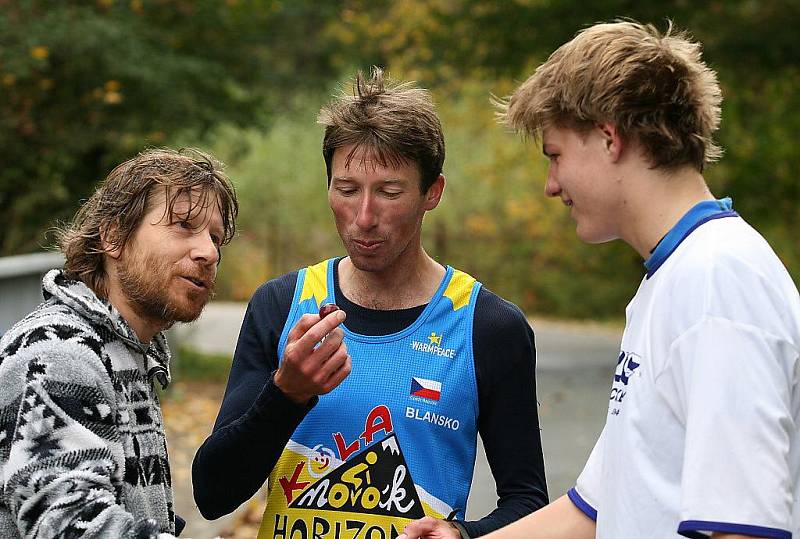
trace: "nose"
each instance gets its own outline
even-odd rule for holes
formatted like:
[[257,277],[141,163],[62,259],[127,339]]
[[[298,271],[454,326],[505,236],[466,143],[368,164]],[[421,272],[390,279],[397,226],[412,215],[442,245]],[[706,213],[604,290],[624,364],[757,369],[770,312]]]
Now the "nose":
[[369,193],[365,193],[362,197],[360,201],[355,223],[360,229],[369,229],[375,226],[377,221],[375,202]]
[[192,259],[197,262],[207,265],[216,265],[220,257],[220,252],[218,247],[212,238],[208,228],[206,228],[195,234],[195,240],[190,254]]
[[552,167],[548,168],[548,172],[545,184],[545,195],[549,197],[555,197],[560,195],[561,191],[561,187],[556,180],[554,175],[552,171]]

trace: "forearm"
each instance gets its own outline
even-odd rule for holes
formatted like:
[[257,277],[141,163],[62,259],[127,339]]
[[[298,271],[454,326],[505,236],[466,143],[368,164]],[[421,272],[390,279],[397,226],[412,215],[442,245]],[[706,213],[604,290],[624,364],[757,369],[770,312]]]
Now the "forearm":
[[[47,469],[39,469],[17,473],[7,485],[9,504],[18,529],[23,536],[40,539],[67,536],[77,536],[89,538],[117,537],[127,539],[151,538],[159,534],[159,524],[154,520],[138,518],[119,505],[108,476],[109,470],[97,465],[101,461],[111,462],[111,455],[96,459],[96,464],[75,467],[75,459],[80,456],[70,452],[51,464]],[[65,471],[66,466],[74,469]]]
[[201,514],[207,519],[215,519],[231,512],[248,499],[263,485],[286,445],[290,437],[310,408],[296,405],[283,395],[270,378],[255,402],[243,416],[229,424],[216,429],[206,440],[195,455],[192,470],[194,497]]
[[551,504],[503,528],[485,536],[486,539],[594,539],[596,530],[595,522],[578,509],[567,496],[563,496]]
[[[525,493],[518,496],[508,496],[498,500],[498,507],[489,514],[478,520],[472,521],[458,521],[458,524],[462,526],[469,537],[481,537],[493,531],[501,528],[539,509],[543,504],[537,503],[536,498],[530,495],[530,493]],[[546,500],[546,492],[539,495]]]

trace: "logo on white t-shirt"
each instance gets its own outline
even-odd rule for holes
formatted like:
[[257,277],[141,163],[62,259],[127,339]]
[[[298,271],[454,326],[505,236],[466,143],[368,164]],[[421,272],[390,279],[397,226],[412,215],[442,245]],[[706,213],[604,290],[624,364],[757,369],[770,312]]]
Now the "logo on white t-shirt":
[[641,359],[637,354],[621,351],[618,361],[614,376],[614,382],[611,389],[610,398],[611,403],[610,408],[611,415],[618,415],[627,392],[627,387],[631,378],[642,363]]

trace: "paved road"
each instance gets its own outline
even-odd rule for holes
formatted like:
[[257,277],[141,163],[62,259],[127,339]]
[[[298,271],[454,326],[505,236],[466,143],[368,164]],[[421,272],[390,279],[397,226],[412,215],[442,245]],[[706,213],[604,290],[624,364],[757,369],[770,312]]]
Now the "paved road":
[[[573,484],[601,429],[606,416],[608,393],[619,347],[620,333],[615,330],[591,325],[540,321],[533,319],[532,324],[536,334],[538,362],[537,381],[543,442],[551,499],[560,496]],[[233,350],[244,311],[244,304],[215,302],[207,308],[200,320],[177,331],[177,337],[189,342],[195,347],[208,352],[229,353]],[[496,501],[495,486],[481,448],[476,465],[472,490],[467,509],[467,518],[479,518],[494,509]],[[175,485],[176,504],[178,513],[189,517],[190,526],[186,535],[199,539],[210,537],[230,521],[204,522],[194,507],[189,485]]]

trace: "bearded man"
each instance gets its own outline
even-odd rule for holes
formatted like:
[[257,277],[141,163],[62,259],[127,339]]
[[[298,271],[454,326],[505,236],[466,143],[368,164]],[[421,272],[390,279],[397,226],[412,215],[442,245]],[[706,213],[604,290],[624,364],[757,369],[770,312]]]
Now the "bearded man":
[[194,321],[212,296],[221,247],[233,238],[238,207],[235,192],[220,163],[196,151],[149,150],[116,167],[66,226],[58,230],[58,244],[66,259],[64,270],[52,270],[43,278],[43,304],[9,330],[0,341],[0,535],[4,537],[97,537],[142,538],[169,537],[183,529],[183,521],[175,515],[163,422],[154,381],[165,387],[169,382],[170,353],[163,332],[177,321]]

